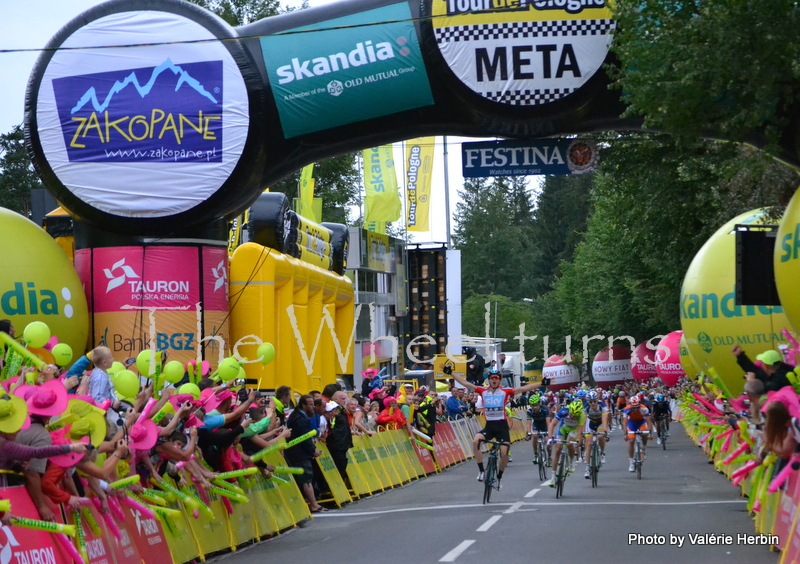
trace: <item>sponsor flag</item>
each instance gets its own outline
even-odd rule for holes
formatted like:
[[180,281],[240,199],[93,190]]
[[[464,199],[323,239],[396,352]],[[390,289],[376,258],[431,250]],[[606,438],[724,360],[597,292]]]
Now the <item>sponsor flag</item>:
[[406,175],[407,215],[406,219],[407,231],[420,232],[429,231],[429,213],[431,184],[434,155],[434,145],[435,137],[425,137],[410,140],[406,142],[405,162]]
[[319,219],[315,218],[313,207],[313,199],[315,180],[312,176],[314,167],[313,163],[303,168],[300,177],[298,189],[297,213],[302,216],[318,223]]
[[363,151],[363,168],[365,192],[365,225],[374,222],[393,222],[400,218],[402,207],[398,192],[397,180],[394,163],[392,144],[369,149]]
[[386,222],[365,222],[365,229],[368,231],[384,234],[386,233]]

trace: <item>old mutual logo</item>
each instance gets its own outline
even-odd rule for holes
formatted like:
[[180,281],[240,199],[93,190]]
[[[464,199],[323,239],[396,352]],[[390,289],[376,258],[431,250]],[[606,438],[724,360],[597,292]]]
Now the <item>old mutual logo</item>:
[[158,66],[64,77],[52,80],[61,127],[70,162],[222,162],[222,134],[223,70],[222,60],[177,64],[168,57]]

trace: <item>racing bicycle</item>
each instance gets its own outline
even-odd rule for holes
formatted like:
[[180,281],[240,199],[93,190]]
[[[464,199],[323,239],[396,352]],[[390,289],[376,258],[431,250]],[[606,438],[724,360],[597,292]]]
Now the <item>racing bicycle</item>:
[[490,446],[487,452],[488,459],[485,467],[484,482],[484,487],[483,504],[489,504],[492,490],[496,488],[499,489],[499,479],[496,477],[499,469],[499,461],[501,454],[501,447],[505,444],[499,441],[489,440],[491,441],[480,441]]

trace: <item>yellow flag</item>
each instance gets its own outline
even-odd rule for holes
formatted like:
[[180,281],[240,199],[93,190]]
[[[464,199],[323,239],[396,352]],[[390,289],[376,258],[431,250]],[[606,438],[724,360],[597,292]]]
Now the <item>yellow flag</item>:
[[380,147],[369,149],[363,151],[363,165],[365,193],[365,225],[374,222],[393,222],[400,218],[402,207],[397,188],[397,180],[391,145],[385,145]]
[[312,177],[314,165],[313,163],[303,168],[301,174],[298,189],[297,213],[302,216],[318,223],[319,219],[314,217],[313,206],[313,200],[315,181]]
[[376,232],[376,233],[385,234],[386,232],[386,222],[365,222],[364,226],[367,231]]
[[407,216],[406,221],[408,231],[419,232],[429,231],[429,216],[431,184],[434,155],[434,145],[435,137],[424,137],[406,141],[405,165],[406,171]]

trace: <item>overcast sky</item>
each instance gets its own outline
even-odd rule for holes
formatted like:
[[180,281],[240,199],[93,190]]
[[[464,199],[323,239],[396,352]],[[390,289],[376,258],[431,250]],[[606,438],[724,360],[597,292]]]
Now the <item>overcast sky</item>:
[[[57,31],[72,19],[87,9],[102,2],[95,0],[2,0],[2,16],[0,20],[0,67],[3,76],[0,92],[0,133],[6,133],[23,122],[24,98],[28,78],[38,56],[38,52]],[[432,192],[431,222],[434,227],[430,232],[416,234],[414,240],[418,242],[444,242],[446,238],[445,224],[443,148],[442,138],[438,136],[437,141]],[[460,142],[471,139],[450,137],[448,141],[448,162],[451,214],[455,212],[458,190],[463,184]],[[398,177],[402,174],[400,145],[396,144],[395,152],[398,163]],[[329,0],[310,0],[312,6],[327,4]],[[7,52],[18,49],[33,50],[22,52]],[[402,185],[403,179],[397,178]]]

